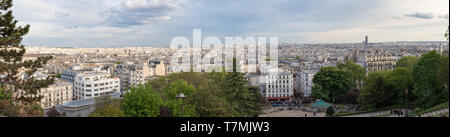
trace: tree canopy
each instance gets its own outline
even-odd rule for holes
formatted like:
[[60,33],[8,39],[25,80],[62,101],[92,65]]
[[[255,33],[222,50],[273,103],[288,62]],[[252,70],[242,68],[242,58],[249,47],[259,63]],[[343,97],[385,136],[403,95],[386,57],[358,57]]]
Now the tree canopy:
[[160,112],[159,107],[163,104],[161,96],[154,91],[150,86],[150,84],[145,84],[147,85],[141,85],[137,87],[131,88],[130,92],[129,92],[125,94],[123,99],[121,102],[120,107],[124,112],[125,116],[130,117],[155,117],[159,116]]
[[365,80],[366,72],[366,70],[361,66],[350,61],[348,61],[344,63],[339,63],[336,67],[347,72],[350,76],[353,83],[354,88],[359,88],[359,87],[362,83],[363,80]]
[[396,68],[401,68],[399,67],[405,68],[411,70],[412,70],[413,66],[419,61],[419,58],[418,57],[410,56],[405,56],[407,57],[403,57],[397,61],[396,66]]
[[[176,117],[181,117],[181,104],[183,104],[183,117],[233,117],[238,116],[242,117],[249,116],[258,116],[261,109],[260,104],[263,99],[259,92],[258,88],[248,86],[242,73],[214,72],[206,73],[183,72],[179,73],[174,73],[167,76],[157,78],[150,81],[146,84],[132,89],[130,93],[127,93],[121,103],[121,108],[124,112],[126,116],[145,116]],[[157,101],[159,105],[154,105],[146,108],[152,112],[151,114],[137,115],[142,113],[134,113],[131,111],[138,111],[138,107],[144,107],[143,102],[150,102],[150,100],[143,97],[144,96],[151,96],[153,101]],[[181,93],[185,94],[188,97],[183,100],[176,97]],[[131,105],[131,109],[127,107]]]
[[422,55],[418,62],[414,65],[413,69],[412,74],[414,81],[414,94],[418,96],[417,105],[425,107],[429,107],[435,105],[442,102],[443,98],[438,94],[446,94],[442,90],[442,84],[443,83],[439,82],[438,75],[440,64],[442,63],[440,54],[437,53],[437,51],[432,51]]
[[316,74],[313,79],[313,83],[314,83],[312,94],[313,98],[320,99],[322,99],[326,101],[333,102],[337,100],[343,95],[347,93],[351,88],[352,82],[351,75],[349,72],[339,69],[336,67],[322,67]]
[[176,97],[181,93],[185,94],[188,98],[192,96],[196,91],[193,85],[189,85],[186,81],[181,80],[177,80],[166,87],[164,89],[165,96],[164,101],[164,106],[168,107],[173,117],[180,117],[181,115],[181,104],[183,104],[183,117],[192,117],[197,115],[195,109],[195,105],[191,104],[189,99],[186,103],[184,99],[180,99]]
[[[39,113],[42,109],[39,111],[38,104],[42,98],[38,93],[39,89],[48,87],[50,85],[54,83],[54,76],[50,76],[42,80],[35,79],[33,75],[39,68],[43,68],[46,63],[52,58],[51,56],[43,57],[39,57],[35,60],[22,61],[23,57],[26,52],[25,46],[21,44],[23,38],[29,31],[30,25],[21,26],[17,25],[18,21],[14,19],[12,10],[11,9],[13,5],[12,0],[0,0],[0,5],[0,74],[5,77],[0,78],[0,85],[5,86],[5,92],[12,92],[16,96],[13,96],[11,105],[17,110],[28,116],[31,114],[37,114],[38,117],[43,115]],[[27,110],[35,111],[30,113],[22,112]],[[22,76],[26,76],[23,79]]]
[[389,72],[383,71],[378,71],[380,72],[375,72],[369,73],[369,74],[363,87],[361,93],[361,103],[368,108],[381,108],[387,106],[395,105],[397,102],[399,97],[398,92],[396,92],[392,86],[392,84],[389,84],[388,80]]

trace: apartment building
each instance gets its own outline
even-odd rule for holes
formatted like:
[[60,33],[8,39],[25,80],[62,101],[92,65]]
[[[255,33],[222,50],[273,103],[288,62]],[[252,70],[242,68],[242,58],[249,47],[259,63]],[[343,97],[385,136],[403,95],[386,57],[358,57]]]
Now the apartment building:
[[367,50],[369,51],[361,51],[357,50],[359,51],[353,51],[352,55],[349,56],[349,60],[354,62],[360,65],[364,68],[366,69],[367,73],[372,72],[374,72],[382,70],[390,70],[395,68],[397,60],[391,54],[377,50],[373,51]]
[[294,82],[293,75],[289,72],[281,70],[277,70],[279,71],[271,71],[264,73],[261,77],[261,81],[263,81],[263,86],[261,89],[261,94],[269,101],[291,101],[294,95],[294,88],[293,86]]
[[121,87],[120,91],[123,93],[124,93],[130,89],[128,88],[134,87],[132,86],[137,86],[141,84],[145,84],[151,75],[151,71],[149,66],[146,64],[134,64],[130,65],[118,65],[114,70],[115,77],[116,76],[120,78],[120,87]]
[[74,88],[74,96],[73,94],[74,99],[82,99],[95,97],[113,93],[118,92],[120,92],[120,80],[118,77],[114,77],[109,74],[110,73],[104,72],[89,72],[85,73],[79,74],[75,77]]
[[44,109],[48,109],[57,106],[59,106],[65,103],[72,101],[73,91],[73,84],[68,82],[58,81],[51,85],[47,88],[40,89],[38,92],[42,98],[40,103],[42,108]]
[[314,70],[303,70],[299,72],[298,72],[295,86],[297,90],[298,91],[302,93],[305,97],[309,97],[310,96],[312,92],[312,88],[314,85],[313,81],[314,75],[318,72]]

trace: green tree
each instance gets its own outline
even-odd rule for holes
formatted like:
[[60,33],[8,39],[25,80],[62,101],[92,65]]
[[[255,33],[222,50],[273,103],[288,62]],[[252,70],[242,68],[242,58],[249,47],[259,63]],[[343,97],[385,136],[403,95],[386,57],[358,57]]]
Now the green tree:
[[[53,76],[49,77],[44,80],[36,80],[32,75],[40,68],[44,67],[48,60],[52,58],[51,56],[45,57],[40,57],[33,61],[22,61],[24,55],[26,51],[24,45],[21,44],[22,38],[24,36],[28,33],[30,26],[26,25],[25,27],[17,25],[18,21],[14,19],[12,12],[10,9],[13,5],[12,4],[12,0],[1,0],[0,3],[0,68],[0,74],[5,76],[0,79],[2,85],[8,85],[10,90],[6,90],[8,91],[20,94],[14,99],[15,103],[21,103],[24,105],[30,105],[36,103],[40,101],[42,97],[37,94],[39,89],[48,87],[49,85],[53,84],[54,80]],[[30,78],[22,79],[20,77],[20,75],[23,71]],[[37,108],[33,106],[29,107]]]
[[106,96],[102,97],[96,98],[95,109],[92,113],[89,114],[89,117],[125,117],[125,115],[123,111],[121,110],[120,105],[120,99],[112,99],[112,98],[108,96]]
[[345,71],[349,73],[352,80],[354,84],[355,88],[359,88],[361,86],[362,82],[365,78],[366,72],[366,70],[362,67],[361,66],[350,61],[348,61],[344,63],[340,63],[336,66],[340,69]]
[[19,106],[15,107],[19,109],[18,111],[19,115],[17,116],[22,117],[44,117],[44,112],[40,104],[34,103],[32,104]]
[[[313,79],[314,87],[313,86],[312,96],[315,98],[324,100],[329,102],[333,102],[337,100],[343,95],[347,93],[351,88],[352,83],[351,76],[349,73],[336,67],[322,67],[316,74]],[[328,96],[329,97],[324,97],[324,96]]]
[[11,92],[8,92],[2,88],[2,85],[0,85],[0,102],[5,101],[10,102],[12,98],[12,96]]
[[150,84],[144,84],[146,85],[141,85],[138,87],[131,88],[130,92],[129,92],[125,94],[120,106],[121,109],[127,117],[154,117],[158,116],[160,112],[159,108],[162,104],[162,99],[160,95],[158,94],[152,89]]
[[[231,107],[231,104],[228,98],[223,89],[225,89],[224,83],[225,79],[227,73],[219,72],[221,73],[216,72],[204,73],[206,74],[191,72],[182,72],[180,73],[174,73],[168,76],[158,78],[151,81],[152,86],[164,99],[163,104],[166,105],[162,107],[164,111],[164,116],[180,116],[181,100],[176,100],[175,97],[180,93],[177,88],[188,89],[192,90],[192,85],[195,91],[191,93],[186,91],[187,96],[189,97],[185,99],[184,106],[183,115],[186,116],[188,115],[192,109],[189,108],[195,108],[195,114],[190,116],[211,117],[225,117],[238,116],[237,111]],[[172,114],[172,110],[177,112]],[[169,95],[172,98],[168,98]],[[171,106],[171,109],[168,107]]]
[[12,92],[6,91],[5,88],[4,90],[0,84],[0,116],[18,117],[20,116],[19,112],[19,107],[13,103]]
[[[195,106],[192,102],[190,98],[196,91],[193,85],[189,85],[186,81],[181,80],[177,80],[168,86],[164,88],[165,98],[164,106],[168,107],[173,117],[180,117],[181,115],[181,104],[183,104],[183,117],[192,117],[197,115],[195,110]],[[183,100],[176,97],[181,93],[185,94],[188,98]]]
[[55,77],[57,78],[61,78],[63,76],[60,74],[56,74]]
[[311,97],[315,99],[321,99],[327,101],[331,100],[330,97],[329,93],[326,92],[328,91],[324,91],[323,87],[322,87],[319,85],[314,85],[312,88],[312,90]]
[[441,87],[443,91],[442,96],[443,94],[443,98],[446,98],[448,102],[449,88],[449,58],[448,54],[446,55],[442,55],[440,61],[440,65],[438,69],[438,72],[437,77]]
[[189,84],[193,85],[196,87],[202,86],[206,86],[209,82],[207,78],[203,75],[201,73],[189,72],[181,72],[179,73],[173,73],[168,76],[158,78],[151,81],[151,85],[155,91],[156,91],[161,94],[165,94],[163,90],[163,88],[168,86],[172,83],[178,80],[182,80],[188,83]]
[[361,91],[361,103],[366,107],[372,109],[376,109],[388,106],[391,106],[397,103],[398,103],[398,92],[397,92],[393,89],[392,84],[388,84],[388,78],[389,72],[384,71],[380,71],[378,72],[369,73],[369,74],[367,78]]
[[419,61],[419,58],[418,57],[410,56],[405,56],[407,57],[403,57],[397,61],[396,66],[396,68],[401,68],[399,67],[410,69],[408,70],[412,70],[413,66]]
[[236,71],[236,65],[237,67],[236,59],[233,59],[233,72],[229,72],[223,75],[226,76],[221,84],[221,85],[223,92],[226,97],[227,101],[229,102],[231,107],[238,113],[238,116],[243,117],[255,117],[259,115],[259,107],[260,107],[258,103],[260,99],[254,94],[260,94],[249,90],[251,88],[247,86],[248,81],[245,80],[244,75],[244,74]]
[[410,103],[415,97],[412,93],[412,92],[414,88],[414,81],[412,77],[411,70],[406,68],[400,67],[398,68],[396,68],[392,71],[388,72],[387,81],[388,88],[389,87],[393,87],[390,90],[399,95],[395,95],[398,96],[397,103],[402,104],[404,104],[406,95],[406,90],[408,93],[408,99]]
[[[438,75],[439,66],[441,65],[441,56],[436,51],[432,51],[425,54],[423,54],[419,61],[414,65],[412,74],[413,74],[414,83],[414,88],[413,92],[418,98],[416,104],[422,107],[430,107],[438,104],[444,102],[442,101],[448,100],[448,94],[446,95],[445,94],[442,89],[442,84],[443,83],[439,82]],[[447,97],[445,100],[445,96]]]

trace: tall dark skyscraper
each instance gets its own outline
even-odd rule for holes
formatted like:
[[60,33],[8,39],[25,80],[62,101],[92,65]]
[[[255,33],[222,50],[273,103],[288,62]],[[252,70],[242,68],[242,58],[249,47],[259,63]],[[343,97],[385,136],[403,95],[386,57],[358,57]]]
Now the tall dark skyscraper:
[[368,36],[365,36],[365,44],[364,42],[365,46],[368,46]]
[[367,49],[368,45],[368,36],[365,36],[365,39],[362,43],[363,48],[366,49]]

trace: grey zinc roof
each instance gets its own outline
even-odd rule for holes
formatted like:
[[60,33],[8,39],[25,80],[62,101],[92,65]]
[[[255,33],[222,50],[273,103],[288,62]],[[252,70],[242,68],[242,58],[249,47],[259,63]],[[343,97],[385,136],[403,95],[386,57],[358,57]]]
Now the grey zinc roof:
[[[65,108],[74,108],[72,109],[80,108],[92,105],[96,104],[95,103],[95,99],[97,98],[88,98],[86,99],[76,100],[66,103],[62,105]],[[119,92],[115,92],[117,93],[113,93],[105,96],[109,96],[113,98],[120,98],[120,94],[122,93]]]

